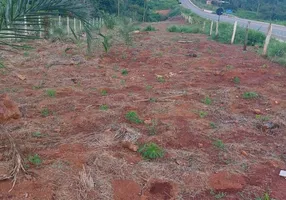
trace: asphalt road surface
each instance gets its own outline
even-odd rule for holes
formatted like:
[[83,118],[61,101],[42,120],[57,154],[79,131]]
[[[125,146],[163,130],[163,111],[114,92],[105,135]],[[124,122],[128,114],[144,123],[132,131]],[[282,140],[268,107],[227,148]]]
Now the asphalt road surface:
[[[237,21],[239,26],[244,27],[247,25],[248,21],[250,21],[250,29],[261,31],[261,32],[266,33],[268,29],[269,25],[269,23],[262,22],[251,20],[239,18],[234,16],[223,15],[220,17],[220,21],[234,24],[235,21]],[[218,20],[218,16],[215,14],[213,14],[206,12],[199,8],[195,5],[189,0],[180,0],[181,4],[186,8],[190,9],[191,11],[204,18],[216,21]],[[286,41],[286,26],[273,24],[272,38],[273,37],[274,37],[280,40]]]

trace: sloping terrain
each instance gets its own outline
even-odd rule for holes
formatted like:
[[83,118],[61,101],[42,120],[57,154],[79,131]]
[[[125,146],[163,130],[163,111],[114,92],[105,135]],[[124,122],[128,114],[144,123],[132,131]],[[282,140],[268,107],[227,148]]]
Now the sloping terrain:
[[[222,199],[254,199],[268,194],[273,198],[281,200],[286,199],[286,180],[279,176],[280,169],[286,169],[286,131],[286,69],[263,58],[255,53],[255,49],[243,52],[242,47],[220,44],[209,40],[203,35],[172,33],[165,31],[168,25],[184,23],[180,20],[153,24],[158,30],[154,32],[145,32],[134,34],[133,48],[115,44],[108,54],[98,52],[91,56],[85,56],[84,49],[81,45],[42,41],[31,43],[33,50],[28,50],[22,55],[3,52],[7,67],[0,70],[0,93],[6,93],[19,107],[22,115],[20,119],[8,121],[5,125],[5,129],[13,138],[25,161],[24,166],[27,170],[27,174],[19,173],[13,190],[8,192],[12,185],[11,181],[0,181],[0,199],[64,200],[69,199],[163,200],[172,199],[195,200]],[[127,140],[136,145],[152,142],[163,148],[165,153],[164,157],[154,160],[146,160],[121,140]],[[8,169],[10,156],[5,139],[1,139],[0,152],[0,173]],[[126,114],[130,111],[136,111],[142,123],[133,123],[126,119]]]

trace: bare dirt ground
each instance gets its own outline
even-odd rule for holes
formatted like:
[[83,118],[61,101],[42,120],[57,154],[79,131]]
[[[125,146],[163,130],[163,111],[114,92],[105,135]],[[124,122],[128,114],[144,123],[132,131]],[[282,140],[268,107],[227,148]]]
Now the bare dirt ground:
[[[101,52],[88,57],[84,55],[85,48],[79,45],[56,42],[40,41],[30,44],[36,49],[28,50],[22,55],[3,52],[6,68],[1,69],[0,78],[0,92],[7,94],[20,108],[22,118],[8,121],[4,127],[12,136],[25,161],[24,166],[28,173],[19,172],[14,189],[8,193],[13,184],[10,180],[0,181],[0,199],[63,200],[83,199],[148,200],[166,200],[170,199],[191,200],[225,199],[230,200],[254,200],[266,193],[277,200],[286,200],[286,180],[279,176],[280,169],[286,169],[286,69],[259,56],[252,50],[243,53],[242,47],[220,44],[209,40],[203,35],[172,33],[166,31],[167,25],[182,23],[180,20],[153,24],[159,30],[155,32],[134,34],[134,46],[115,45],[108,54]],[[144,160],[138,152],[134,152],[122,146],[120,137],[130,134],[135,145],[153,141],[165,150],[165,157],[152,161]],[[4,174],[10,158],[3,138],[0,148],[0,172]],[[125,116],[128,111],[136,111],[145,124],[134,124],[126,120]],[[255,92],[260,96],[253,99],[243,99],[243,92]],[[46,94],[48,89],[56,91],[55,96]],[[204,100],[208,96],[212,102],[208,106]],[[26,77],[26,81],[19,79],[16,73]],[[127,76],[120,73],[124,69],[129,70]],[[241,83],[234,83],[234,77],[239,77]],[[156,123],[150,125],[150,120]],[[184,43],[177,41],[189,41]]]

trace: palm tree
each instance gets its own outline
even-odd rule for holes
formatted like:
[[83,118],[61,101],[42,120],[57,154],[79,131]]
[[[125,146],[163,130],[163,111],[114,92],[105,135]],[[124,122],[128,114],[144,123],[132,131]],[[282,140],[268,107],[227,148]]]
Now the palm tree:
[[44,31],[38,27],[44,27],[49,19],[53,18],[60,15],[63,16],[68,16],[76,18],[81,21],[85,30],[87,37],[88,49],[90,49],[91,35],[91,31],[89,22],[92,8],[86,0],[0,0],[0,45],[7,45],[16,47],[18,46],[7,42],[7,39],[38,39],[40,35],[30,35],[29,32],[39,32]]

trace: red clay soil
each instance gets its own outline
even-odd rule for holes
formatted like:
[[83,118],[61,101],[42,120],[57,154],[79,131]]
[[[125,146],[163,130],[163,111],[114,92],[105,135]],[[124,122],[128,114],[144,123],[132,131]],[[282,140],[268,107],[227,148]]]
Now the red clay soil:
[[[100,48],[91,56],[86,56],[84,43],[76,45],[71,43],[42,41],[37,41],[30,44],[34,49],[16,54],[9,52],[1,53],[6,68],[0,68],[0,93],[7,94],[10,99],[18,105],[21,113],[21,119],[11,119],[3,125],[0,146],[0,175],[7,174],[12,167],[11,140],[6,134],[11,135],[16,148],[21,154],[26,174],[21,169],[16,178],[16,183],[12,191],[8,192],[12,186],[11,179],[0,182],[0,199],[26,200],[71,200],[75,199],[156,200],[182,199],[209,200],[215,199],[240,200],[261,198],[267,193],[272,198],[278,200],[286,200],[286,180],[279,176],[279,171],[286,168],[286,69],[261,57],[251,48],[244,53],[241,46],[221,44],[210,40],[204,35],[170,33],[166,31],[166,27],[173,24],[183,24],[182,20],[152,24],[159,30],[154,32],[134,34],[133,47],[127,47],[122,44],[115,44],[107,55]],[[127,146],[122,146],[123,139],[138,145],[153,141],[165,150],[165,157],[154,160],[146,160]],[[127,120],[125,116],[128,111],[136,111],[144,123],[136,124]],[[258,97],[250,99],[243,98],[244,92],[256,92]],[[234,83],[234,77],[239,77],[240,83]],[[127,70],[129,74],[122,74],[123,69]],[[16,75],[25,76],[24,81]]]

